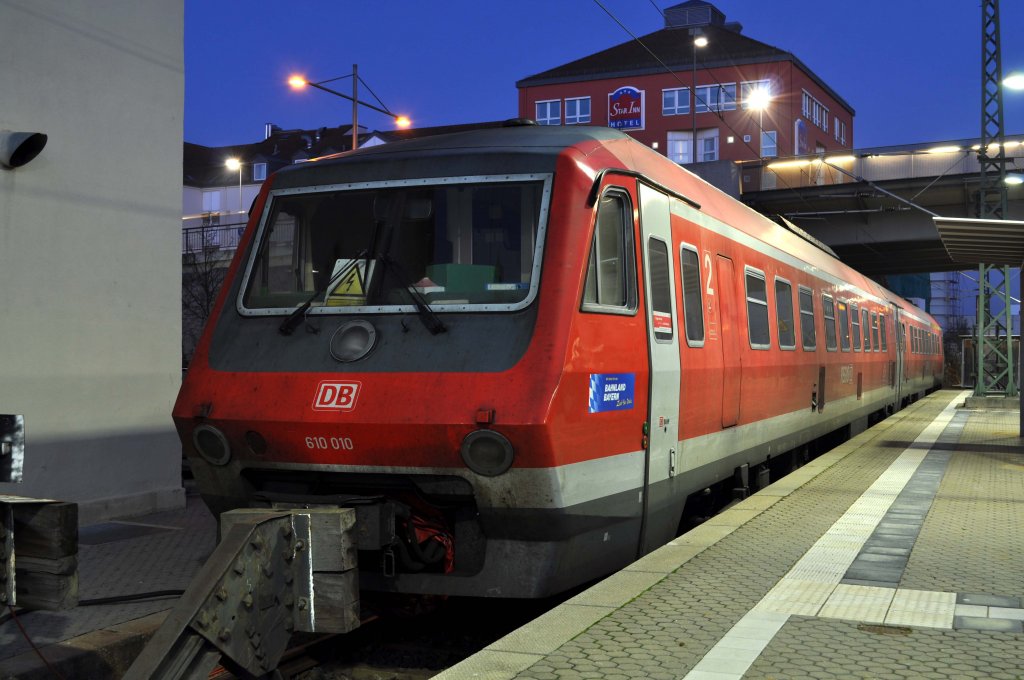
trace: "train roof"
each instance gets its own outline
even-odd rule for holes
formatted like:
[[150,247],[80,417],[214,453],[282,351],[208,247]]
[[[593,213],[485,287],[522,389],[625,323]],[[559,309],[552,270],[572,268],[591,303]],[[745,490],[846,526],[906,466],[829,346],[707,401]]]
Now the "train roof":
[[318,174],[339,166],[385,161],[392,159],[463,154],[478,155],[513,154],[551,157],[551,162],[565,149],[590,141],[598,143],[629,139],[627,135],[609,128],[584,126],[544,126],[510,121],[505,127],[478,129],[397,141],[315,159],[282,169],[274,186],[291,186],[296,180],[308,185],[311,173]]
[[[387,180],[404,177],[505,175],[523,173],[554,172],[558,157],[568,149],[575,149],[586,156],[603,149],[611,155],[594,161],[594,175],[608,166],[630,171],[682,197],[706,214],[763,242],[787,252],[815,268],[847,281],[880,298],[900,303],[902,299],[817,246],[714,187],[690,172],[622,132],[605,127],[587,126],[542,126],[511,121],[506,127],[471,130],[399,141],[326,157],[286,168],[274,175],[273,189]],[[445,158],[445,168],[441,172],[436,163]]]

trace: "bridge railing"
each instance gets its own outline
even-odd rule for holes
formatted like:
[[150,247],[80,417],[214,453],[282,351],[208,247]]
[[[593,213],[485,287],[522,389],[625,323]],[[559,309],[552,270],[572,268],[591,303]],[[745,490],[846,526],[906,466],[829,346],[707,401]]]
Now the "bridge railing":
[[[968,175],[981,173],[978,158],[979,144],[968,145],[962,142],[917,148],[905,148],[889,147],[770,159],[740,161],[740,193],[771,190],[833,185],[857,182],[858,178],[875,182],[880,181],[955,175]],[[1010,173],[1019,166],[1024,168],[1024,140],[1007,140],[1004,144],[1005,156],[1013,160],[1006,166]],[[997,149],[990,149],[993,155]]]
[[191,227],[186,228],[182,230],[182,254],[207,253],[211,251],[235,250],[246,225],[245,221],[231,224]]

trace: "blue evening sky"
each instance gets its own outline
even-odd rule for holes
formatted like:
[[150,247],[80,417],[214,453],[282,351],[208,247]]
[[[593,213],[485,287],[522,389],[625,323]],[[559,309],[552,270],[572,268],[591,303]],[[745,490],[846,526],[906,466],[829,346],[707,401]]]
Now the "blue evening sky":
[[[517,116],[517,80],[631,39],[595,0],[520,0],[498,3],[485,0],[384,0],[293,0],[185,0],[185,141],[214,146],[260,141],[268,121],[287,129],[343,125],[351,121],[351,103],[319,91],[291,92],[284,81],[297,71],[316,81],[348,74],[357,63],[361,77],[393,112],[409,114],[417,127],[499,120]],[[977,0],[860,0],[856,2],[828,2],[821,0],[717,0],[714,4],[750,37],[793,53],[855,108],[854,142],[858,148],[979,137],[981,122],[981,11]],[[678,0],[599,0],[637,37],[664,26],[658,10],[677,4]],[[1024,25],[1024,2],[1001,2],[1003,75],[1024,67],[1024,43],[1015,32]],[[1005,92],[1006,134],[1024,133],[1024,92]],[[362,108],[359,122],[374,129],[392,129],[388,118]],[[350,92],[350,80],[333,84],[341,91]]]

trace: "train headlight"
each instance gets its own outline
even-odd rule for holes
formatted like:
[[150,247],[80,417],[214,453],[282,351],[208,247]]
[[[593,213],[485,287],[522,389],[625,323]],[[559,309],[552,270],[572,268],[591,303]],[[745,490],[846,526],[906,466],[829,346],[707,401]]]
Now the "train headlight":
[[337,329],[331,339],[329,348],[332,357],[338,361],[346,363],[356,361],[363,358],[373,350],[377,337],[377,333],[375,329],[370,323],[363,320],[355,320],[344,324]]
[[469,434],[464,438],[460,450],[462,459],[469,468],[478,474],[491,477],[501,475],[509,469],[513,461],[514,453],[513,447],[507,438],[500,434],[491,430],[478,430]]
[[232,455],[230,445],[225,435],[217,428],[207,424],[200,424],[193,430],[192,439],[195,448],[206,461],[214,465],[226,465]]

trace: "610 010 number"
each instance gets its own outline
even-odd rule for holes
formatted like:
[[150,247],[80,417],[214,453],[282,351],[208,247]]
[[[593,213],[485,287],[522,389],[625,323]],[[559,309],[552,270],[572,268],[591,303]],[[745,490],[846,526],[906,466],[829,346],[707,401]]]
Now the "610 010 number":
[[354,445],[352,439],[347,437],[335,437],[309,436],[305,438],[305,443],[308,449],[315,450],[344,450],[349,451],[354,450]]

